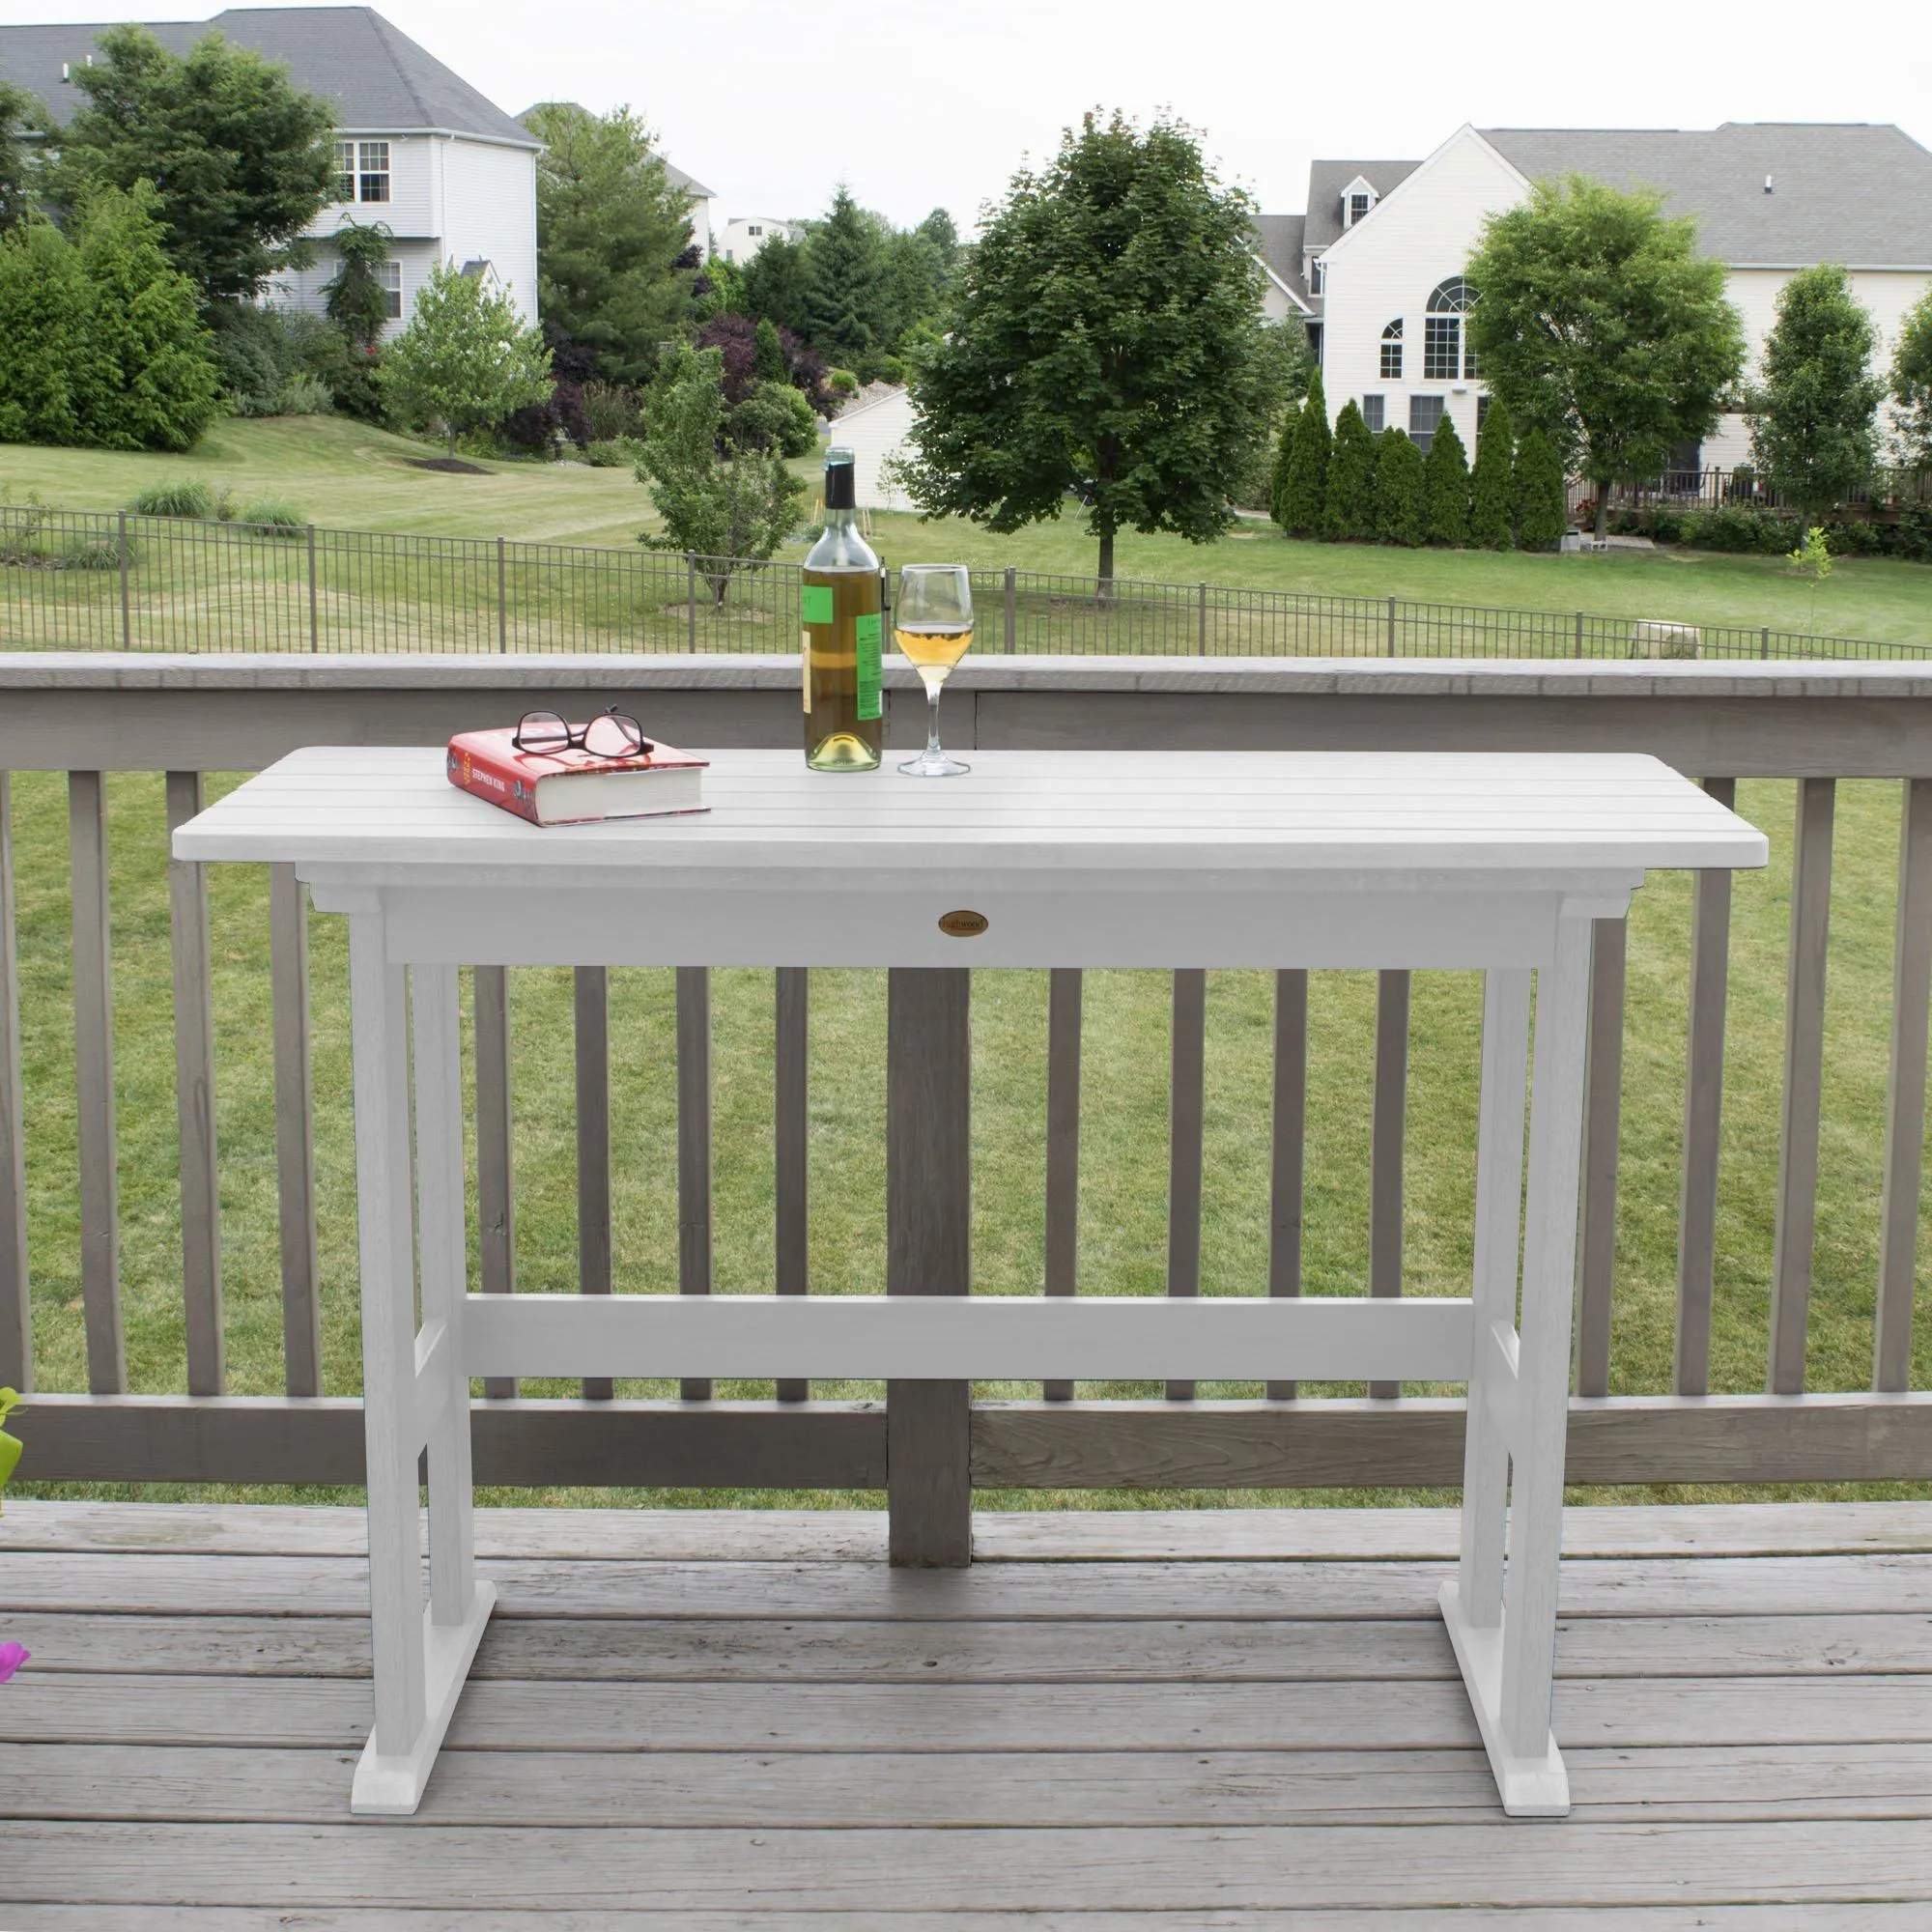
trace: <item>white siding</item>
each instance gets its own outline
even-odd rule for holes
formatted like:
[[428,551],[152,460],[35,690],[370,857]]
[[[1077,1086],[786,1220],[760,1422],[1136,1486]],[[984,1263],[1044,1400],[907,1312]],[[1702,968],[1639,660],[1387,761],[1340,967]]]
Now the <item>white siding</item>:
[[900,453],[906,443],[915,415],[908,391],[901,390],[836,419],[831,427],[830,443],[853,450],[857,504],[862,507],[890,510],[910,510],[916,507],[902,489],[888,482],[882,473],[889,459]]
[[421,135],[385,135],[360,130],[355,135],[343,133],[335,139],[386,139],[390,149],[390,200],[385,203],[329,203],[305,232],[313,237],[325,237],[347,223],[384,223],[398,239],[432,239],[440,232],[434,184],[436,139]]
[[529,322],[537,319],[537,267],[535,214],[535,157],[532,152],[457,138],[443,143],[442,173],[445,225],[440,240],[442,257],[459,265],[474,258],[493,264],[499,284]]
[[[325,289],[338,268],[338,259],[325,242],[314,266],[304,270],[284,272],[270,285],[266,298],[270,305],[317,315],[325,313]],[[416,291],[423,285],[432,268],[441,258],[437,242],[425,241],[397,242],[390,251],[401,270],[402,317],[385,327],[384,337],[392,337],[407,326]]]

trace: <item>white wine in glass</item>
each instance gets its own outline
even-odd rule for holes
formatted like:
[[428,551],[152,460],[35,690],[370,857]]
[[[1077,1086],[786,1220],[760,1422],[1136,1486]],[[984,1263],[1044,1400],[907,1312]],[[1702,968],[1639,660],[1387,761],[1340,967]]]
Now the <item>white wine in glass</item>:
[[895,645],[919,673],[929,697],[929,730],[926,748],[919,756],[897,767],[902,774],[921,777],[949,777],[966,774],[971,767],[948,755],[939,744],[938,708],[945,680],[972,644],[974,620],[969,570],[954,565],[907,565],[900,571],[893,620]]

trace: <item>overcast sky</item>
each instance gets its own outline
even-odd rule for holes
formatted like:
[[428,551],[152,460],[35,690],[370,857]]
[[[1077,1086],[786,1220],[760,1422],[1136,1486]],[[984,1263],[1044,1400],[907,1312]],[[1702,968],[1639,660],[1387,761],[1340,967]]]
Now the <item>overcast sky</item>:
[[[1027,153],[1041,157],[1088,105],[1171,111],[1204,131],[1208,153],[1270,213],[1301,212],[1311,156],[1422,156],[1461,125],[1710,127],[1725,120],[1891,121],[1932,145],[1932,11],[1923,0],[1861,0],[1835,12],[1788,0],[1362,0],[1321,7],[1255,0],[884,0],[815,7],[802,0],[380,0],[378,11],[512,113],[541,99],[572,99],[599,111],[628,101],[659,131],[668,156],[718,193],[724,216],[816,213],[838,181],[903,225],[943,205],[967,228]],[[114,14],[96,0],[0,0],[0,20],[98,20]],[[160,1],[146,17],[192,18],[221,11],[205,0]]]

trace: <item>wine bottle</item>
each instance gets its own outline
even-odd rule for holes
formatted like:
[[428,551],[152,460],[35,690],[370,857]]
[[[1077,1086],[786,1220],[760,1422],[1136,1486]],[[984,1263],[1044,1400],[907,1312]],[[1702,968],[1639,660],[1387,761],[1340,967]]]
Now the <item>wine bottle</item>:
[[824,476],[825,529],[807,556],[802,572],[801,646],[806,760],[810,769],[833,772],[868,771],[878,767],[882,752],[883,579],[878,557],[858,532],[853,452],[836,447],[827,453]]

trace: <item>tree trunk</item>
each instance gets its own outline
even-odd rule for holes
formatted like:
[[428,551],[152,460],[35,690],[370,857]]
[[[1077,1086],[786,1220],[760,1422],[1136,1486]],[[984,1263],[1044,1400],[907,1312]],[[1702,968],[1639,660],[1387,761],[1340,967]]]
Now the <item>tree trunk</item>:
[[1603,542],[1607,536],[1607,502],[1610,485],[1605,481],[1599,484],[1595,509],[1595,525],[1594,533],[1598,542]]
[[1111,595],[1111,586],[1115,572],[1115,536],[1112,530],[1100,535],[1097,576],[1101,587],[1099,593],[1103,601]]

